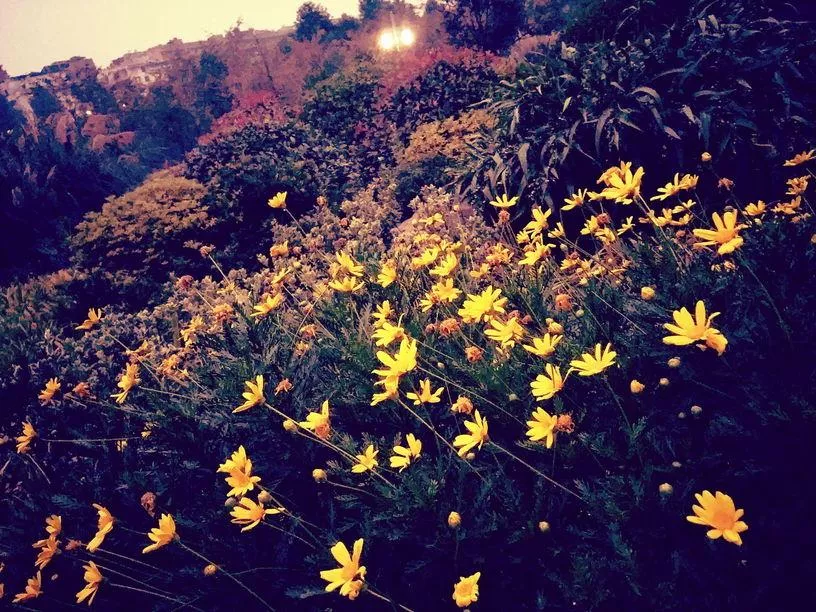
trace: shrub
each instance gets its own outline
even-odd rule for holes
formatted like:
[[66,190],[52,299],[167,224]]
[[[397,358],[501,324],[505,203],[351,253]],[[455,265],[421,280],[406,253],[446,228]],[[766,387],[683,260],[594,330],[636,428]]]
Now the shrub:
[[[776,176],[759,177],[765,167],[779,168],[778,160],[812,139],[814,129],[804,110],[814,103],[807,84],[813,77],[807,71],[808,42],[813,30],[804,23],[758,18],[769,14],[760,3],[749,8],[737,1],[698,4],[685,19],[668,28],[620,44],[610,41],[571,46],[563,42],[560,49],[547,48],[518,67],[516,78],[502,85],[489,109],[504,120],[495,142],[483,145],[485,153],[461,179],[462,186],[506,183],[514,194],[524,192],[525,201],[559,202],[577,187],[576,179],[625,158],[664,160],[661,165],[649,164],[653,171],[664,176],[677,167],[693,167],[702,151],[709,151],[720,163],[721,170],[739,184],[750,184],[755,191],[747,197],[761,197],[771,192]],[[554,198],[548,186],[555,180],[567,190]]]
[[393,96],[390,105],[389,117],[400,130],[401,135],[405,138],[422,123],[441,120],[456,115],[471,105],[481,101],[488,95],[490,87],[498,81],[495,73],[483,63],[462,63],[452,64],[441,60],[425,73],[398,89]]
[[130,295],[132,299],[143,300],[164,283],[173,271],[194,269],[200,257],[184,243],[191,238],[202,239],[215,223],[202,201],[206,191],[200,183],[180,176],[178,170],[163,170],[150,175],[143,184],[122,196],[110,198],[99,212],[90,212],[78,226],[71,240],[75,255],[75,264],[110,284],[115,291]]
[[[516,243],[502,220],[495,226],[442,190],[427,189],[413,202],[411,219],[397,226],[392,185],[379,184],[342,205],[340,214],[323,205],[296,226],[274,224],[269,246],[288,240],[289,254],[272,256],[259,272],[232,271],[217,280],[180,278],[166,303],[131,315],[111,312],[90,331],[57,333],[44,338],[33,384],[58,376],[64,388],[40,406],[32,393],[25,411],[40,436],[31,440],[30,461],[12,452],[6,469],[17,486],[9,511],[10,583],[23,584],[33,541],[42,529],[30,510],[62,515],[64,539],[89,539],[96,526],[91,501],[109,507],[116,521],[103,546],[129,571],[161,513],[173,514],[180,537],[150,555],[159,571],[130,602],[147,606],[156,595],[214,608],[245,601],[298,610],[330,605],[319,571],[334,567],[328,547],[362,538],[366,572],[360,604],[378,606],[377,595],[415,610],[448,605],[458,577],[481,573],[478,605],[485,609],[626,608],[765,607],[802,598],[812,536],[805,530],[778,555],[767,552],[810,516],[810,502],[800,491],[813,431],[814,321],[809,315],[816,292],[812,274],[814,220],[801,203],[773,201],[762,213],[734,199],[743,212],[733,234],[714,237],[722,253],[700,247],[710,222],[690,216],[679,225],[617,224],[599,207],[585,202],[588,233],[567,233],[539,213]],[[227,491],[216,468],[242,444],[260,481],[243,498],[266,499],[266,508],[286,507],[244,535],[228,519],[238,500],[212,501]],[[745,512],[742,549],[687,521],[697,491],[726,491]],[[74,598],[82,572],[65,561],[85,558],[80,545],[50,561],[65,579],[46,584],[46,597]],[[662,341],[673,313],[700,300],[711,317],[685,327],[676,346]],[[127,362],[138,363],[141,376],[121,405],[107,399]],[[389,458],[410,432],[424,444],[401,471]],[[116,602],[129,577],[102,582],[97,603]],[[263,397],[241,406],[244,381],[264,375]],[[593,370],[579,357],[609,344],[616,354]],[[201,572],[211,558],[250,592]],[[475,410],[489,421],[489,434],[457,452],[479,428]],[[330,424],[314,428],[323,401],[328,401]],[[283,300],[268,312],[259,307],[274,293]],[[542,438],[529,434],[538,405]],[[89,382],[91,398],[70,390],[78,382]],[[273,553],[279,566],[303,571],[265,570]],[[686,196],[675,193],[666,205],[681,206]],[[446,280],[463,294],[450,294],[438,285]],[[426,378],[439,403],[419,388]],[[562,338],[550,350],[544,333]]]

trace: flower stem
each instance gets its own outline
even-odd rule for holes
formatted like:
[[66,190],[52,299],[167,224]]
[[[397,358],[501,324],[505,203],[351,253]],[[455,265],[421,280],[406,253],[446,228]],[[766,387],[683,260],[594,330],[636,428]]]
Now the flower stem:
[[508,450],[494,442],[489,443],[494,447],[503,452],[523,465],[532,471],[536,474],[549,482],[559,488],[580,500],[586,503],[585,499],[570,489],[548,476]]

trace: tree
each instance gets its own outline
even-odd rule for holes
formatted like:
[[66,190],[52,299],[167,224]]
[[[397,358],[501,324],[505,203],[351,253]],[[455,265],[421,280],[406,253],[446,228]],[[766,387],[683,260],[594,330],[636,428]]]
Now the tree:
[[478,47],[492,52],[501,52],[507,49],[515,40],[521,28],[526,22],[526,0],[438,0],[437,5],[443,10],[445,25],[452,42],[460,46]]
[[45,119],[49,116],[62,110],[60,103],[51,91],[42,86],[38,85],[32,90],[31,102],[30,103],[33,110],[37,117],[41,119]]
[[23,124],[24,119],[22,115],[10,101],[4,96],[0,94],[0,142],[7,133],[12,133]]
[[384,6],[384,0],[359,0],[359,8],[360,18],[364,21],[369,21],[377,19],[381,10]]
[[332,29],[333,25],[329,13],[324,7],[313,2],[306,2],[298,8],[295,26],[295,38],[300,41],[311,40],[317,36],[321,31],[328,32]]
[[225,84],[225,80],[229,72],[225,63],[214,54],[206,52],[201,54],[198,69],[195,76],[196,88],[196,98],[194,104],[203,131],[208,130],[213,120],[232,110],[234,97]]

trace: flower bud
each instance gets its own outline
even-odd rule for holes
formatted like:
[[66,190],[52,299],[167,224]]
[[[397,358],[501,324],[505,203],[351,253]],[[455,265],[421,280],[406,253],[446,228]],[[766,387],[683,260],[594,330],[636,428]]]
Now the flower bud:
[[206,576],[210,576],[214,575],[217,571],[218,569],[216,565],[212,563],[210,563],[203,568],[202,573]]
[[698,416],[702,413],[703,409],[698,405],[695,405],[691,406],[690,411],[692,415]]
[[511,402],[518,401],[519,398],[517,394],[513,393],[510,393],[508,396],[508,401]]
[[670,385],[670,382],[668,378],[667,378],[664,377],[659,380],[659,385],[663,387],[666,387]]
[[562,293],[555,296],[555,304],[556,310],[561,311],[567,311],[571,310],[572,306],[572,301],[569,295],[564,293]]
[[645,389],[645,385],[639,381],[634,378],[630,383],[630,391],[634,394],[639,394]]
[[458,512],[452,511],[449,515],[447,521],[449,527],[453,529],[457,529],[461,523],[461,517]]
[[258,503],[263,504],[269,504],[272,500],[272,496],[268,491],[262,490],[258,495]]
[[312,471],[312,476],[315,481],[319,483],[327,481],[327,473],[324,469],[317,468]]
[[653,287],[647,286],[641,287],[641,298],[646,301],[652,300],[656,296],[656,292]]
[[297,423],[294,420],[290,419],[286,419],[283,423],[283,427],[286,431],[291,433],[296,431],[298,427]]
[[546,521],[540,521],[538,524],[538,528],[541,533],[546,533],[550,532],[551,528],[549,523]]
[[671,464],[672,467],[676,469],[678,469],[682,467],[682,463],[678,461],[673,461]]
[[670,358],[667,362],[668,367],[673,368],[678,368],[681,364],[681,359],[678,357],[672,357],[674,358]]
[[659,491],[660,495],[665,496],[669,496],[673,494],[673,486],[668,483],[663,483],[659,485]]
[[230,508],[234,507],[237,503],[237,499],[233,497],[227,497],[224,503],[225,507]]
[[679,419],[685,419],[686,417],[686,413],[681,411],[682,412],[679,412],[677,416],[678,416]]
[[708,152],[703,152],[701,155],[701,161],[705,163],[707,163],[711,161],[712,157],[710,153]]
[[476,456],[475,454],[476,453],[470,452],[466,454],[465,459],[468,461],[472,461],[474,460]]
[[483,351],[477,347],[473,346],[465,348],[465,353],[467,361],[471,363],[475,363],[479,361],[483,358]]
[[585,312],[584,309],[579,309],[574,313],[576,317],[580,318],[584,316]]

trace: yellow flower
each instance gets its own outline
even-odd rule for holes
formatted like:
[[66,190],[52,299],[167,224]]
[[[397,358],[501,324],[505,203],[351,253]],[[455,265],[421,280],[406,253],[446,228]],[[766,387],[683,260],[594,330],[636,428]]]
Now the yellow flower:
[[262,503],[254,501],[247,497],[242,497],[234,507],[231,512],[232,520],[232,524],[244,525],[240,532],[245,532],[250,530],[259,525],[266,515],[275,515],[283,512],[284,508],[273,508],[265,509]]
[[245,400],[245,402],[233,410],[233,413],[237,413],[245,411],[253,407],[261,404],[265,402],[264,389],[264,380],[263,375],[256,375],[255,382],[251,381],[245,381],[246,391],[243,392],[242,396]]
[[530,383],[533,396],[540,400],[545,400],[550,399],[562,389],[564,385],[564,380],[558,367],[551,364],[545,364],[545,374],[539,374],[534,381]]
[[532,345],[522,345],[525,350],[539,357],[546,358],[552,355],[555,351],[555,349],[562,339],[564,337],[560,335],[554,335],[547,332],[541,337],[536,337],[532,338]]
[[511,198],[508,198],[507,194],[504,194],[489,203],[496,208],[507,209],[511,207],[515,206],[518,201],[518,195]]
[[506,297],[501,297],[501,289],[489,286],[480,294],[467,294],[467,298],[458,312],[459,316],[467,323],[473,323],[483,321],[488,321],[493,315],[505,313]]
[[329,283],[329,287],[341,293],[352,293],[361,289],[365,286],[364,282],[360,281],[353,276],[345,276],[342,280],[334,279]]
[[786,181],[788,188],[785,195],[799,196],[807,190],[809,176],[804,176],[792,178]]
[[35,543],[35,547],[39,546],[41,549],[35,561],[35,567],[39,569],[44,569],[58,551],[59,543],[54,534],[46,539]]
[[447,278],[449,279],[441,280],[432,286],[431,291],[434,297],[439,301],[452,303],[460,296],[462,292],[452,284],[454,283],[453,279]]
[[51,401],[56,394],[61,388],[61,384],[57,377],[48,380],[45,387],[42,392],[38,395],[38,399],[43,403],[47,403]]
[[531,221],[526,224],[522,231],[525,232],[529,239],[533,239],[540,235],[543,231],[549,227],[548,220],[552,213],[553,212],[549,209],[542,211],[541,207],[534,207],[531,211],[533,218]]
[[354,541],[353,550],[351,556],[344,543],[338,542],[330,549],[333,557],[341,567],[320,572],[320,577],[329,583],[326,587],[326,592],[331,592],[340,587],[340,595],[349,597],[352,601],[358,596],[363,584],[367,567],[359,565],[364,542],[362,538]]
[[125,371],[121,376],[116,386],[121,389],[121,392],[116,394],[111,395],[118,404],[123,404],[132,388],[140,383],[139,370],[138,364],[126,364]]
[[704,302],[700,299],[696,304],[694,318],[686,307],[673,312],[674,324],[670,323],[664,324],[664,328],[675,335],[663,337],[663,342],[669,345],[684,346],[697,342],[701,343],[697,346],[713,348],[721,355],[726,348],[727,340],[719,330],[711,327],[712,320],[721,313],[716,312],[707,317]]
[[620,167],[613,167],[604,172],[598,182],[608,185],[599,195],[603,198],[613,200],[618,203],[623,204],[631,204],[634,199],[639,196],[641,185],[645,170],[641,167],[633,174],[631,170],[631,162],[622,162]]
[[816,149],[800,153],[795,155],[792,159],[785,161],[783,165],[787,167],[793,167],[812,160],[816,154]]
[[372,339],[376,340],[375,346],[388,346],[393,342],[401,339],[405,337],[405,330],[400,326],[391,324],[386,320],[381,326],[372,333]]
[[316,436],[324,440],[329,438],[330,432],[330,425],[329,404],[328,400],[324,400],[322,404],[320,412],[308,412],[306,420],[299,423],[302,428],[313,431]]
[[545,244],[540,241],[537,241],[524,252],[524,257],[519,261],[519,265],[532,266],[537,265],[539,261],[551,255],[551,251],[555,244]]
[[696,187],[699,178],[695,175],[685,174],[681,179],[679,173],[675,173],[673,182],[667,183],[665,187],[658,188],[658,194],[650,198],[650,201],[658,200],[662,201],[670,197],[679,193],[680,191]]
[[375,370],[372,372],[384,378],[392,377],[398,379],[403,375],[411,371],[417,367],[417,342],[407,337],[402,339],[398,352],[392,356],[384,351],[378,351],[376,355],[378,360],[386,367]]
[[87,583],[81,591],[76,594],[77,604],[81,603],[87,599],[89,607],[92,604],[99,587],[103,579],[101,572],[94,562],[92,561],[82,567],[85,571],[83,579]]
[[111,532],[114,523],[114,519],[110,512],[103,506],[94,503],[93,507],[97,510],[98,516],[97,531],[95,535],[86,547],[89,552],[95,552],[102,544],[107,534]]
[[51,515],[46,518],[46,531],[50,536],[57,537],[61,533],[62,529],[62,523],[61,516],[57,515]]
[[276,209],[282,209],[286,207],[287,192],[279,192],[273,197],[268,200],[268,204],[271,208]]
[[269,253],[270,257],[284,257],[288,256],[290,252],[288,240],[280,244],[276,244],[269,248]]
[[341,269],[345,270],[348,274],[357,277],[362,277],[364,272],[364,267],[361,265],[348,254],[344,252],[339,252],[335,255],[337,263]]
[[554,239],[560,239],[565,237],[566,233],[562,223],[558,222],[555,227],[552,231],[548,232],[547,237]]
[[611,343],[602,348],[602,344],[598,343],[595,348],[594,353],[583,353],[579,359],[570,361],[571,366],[570,371],[576,370],[580,376],[591,376],[602,372],[609,367],[615,364],[615,358],[618,354],[613,351]]
[[246,453],[245,449],[242,444],[224,464],[220,465],[216,472],[227,473],[226,483],[232,488],[227,494],[228,497],[238,497],[244,495],[255,488],[255,484],[260,483],[261,477],[252,475],[252,463]]
[[21,436],[16,437],[17,445],[16,449],[18,453],[26,453],[30,448],[31,443],[38,434],[30,422],[27,421],[22,423],[23,427]]
[[712,527],[707,533],[709,538],[714,539],[722,537],[727,541],[742,546],[742,540],[739,534],[747,530],[749,525],[740,520],[744,514],[744,509],[736,509],[732,498],[718,490],[713,496],[707,489],[694,495],[700,505],[693,505],[694,516],[686,516],[687,520],[692,523]]
[[567,211],[583,205],[587,196],[587,189],[579,190],[575,193],[573,193],[570,197],[565,199],[564,201],[566,205],[561,207],[561,211]]
[[729,254],[740,247],[744,241],[738,232],[745,226],[736,224],[738,214],[737,211],[726,211],[721,218],[720,213],[713,213],[712,218],[715,228],[714,230],[700,229],[694,229],[693,233],[695,237],[702,239],[702,242],[698,242],[694,244],[694,248],[703,248],[709,246],[719,245],[717,252],[721,255]]
[[253,306],[253,311],[249,316],[252,318],[263,318],[276,309],[284,302],[284,295],[281,293],[276,293],[274,294],[265,294],[262,298],[261,302]]
[[551,415],[539,407],[532,414],[532,420],[526,422],[529,428],[526,434],[531,441],[538,442],[543,440],[547,448],[551,448],[554,442],[555,436],[555,427],[559,418],[555,415]]
[[453,253],[449,253],[439,261],[436,266],[429,271],[432,276],[447,277],[458,267],[459,263],[458,257]]
[[381,287],[386,288],[396,281],[397,277],[397,269],[393,262],[387,262],[382,265],[376,281]]
[[513,348],[517,342],[523,338],[525,331],[523,327],[519,322],[517,317],[513,316],[505,324],[498,319],[494,318],[489,321],[490,329],[485,330],[485,335],[489,338],[500,344],[502,348]]
[[371,315],[374,322],[374,327],[380,327],[390,316],[394,312],[390,304],[389,300],[384,300],[381,304],[377,306],[375,312]]
[[41,573],[39,570],[36,575],[37,576],[28,579],[24,592],[15,595],[12,603],[17,603],[39,597],[42,593],[42,580]]
[[419,269],[430,265],[436,261],[440,253],[440,249],[437,247],[428,247],[420,256],[412,258],[411,264],[414,269]]
[[413,400],[414,405],[420,405],[425,403],[430,404],[435,404],[441,402],[441,395],[444,391],[444,387],[441,387],[435,391],[432,391],[430,379],[427,378],[419,382],[420,389],[419,393],[410,392],[406,394],[406,398]]
[[351,471],[355,473],[363,473],[367,471],[373,471],[378,464],[378,462],[376,458],[379,452],[373,445],[369,445],[362,454],[355,455],[358,463],[352,466]]
[[88,311],[87,319],[81,324],[74,329],[78,330],[90,330],[102,319],[103,313],[101,309],[94,310],[96,309],[91,308]]
[[176,533],[176,526],[174,520],[170,514],[162,514],[157,528],[152,528],[147,537],[154,543],[144,548],[142,552],[143,554],[154,551],[168,544],[178,537]]
[[759,216],[765,213],[767,209],[767,206],[765,202],[760,200],[755,203],[749,203],[745,208],[745,213],[749,216]]
[[482,418],[478,410],[474,412],[474,421],[464,421],[464,425],[470,433],[457,435],[453,442],[453,446],[459,448],[458,453],[460,457],[464,457],[467,453],[477,446],[480,450],[484,443],[488,441],[488,423],[486,418]]
[[205,324],[202,316],[194,316],[186,327],[180,330],[180,335],[186,346],[190,346],[194,342],[196,334],[204,328]]
[[458,583],[454,585],[453,599],[458,607],[464,608],[472,604],[478,600],[479,592],[478,582],[481,575],[480,571],[468,577],[461,577]]
[[413,462],[419,458],[422,450],[422,443],[411,433],[407,433],[406,438],[407,447],[397,445],[393,447],[393,454],[390,458],[390,468],[396,468],[401,472]]

